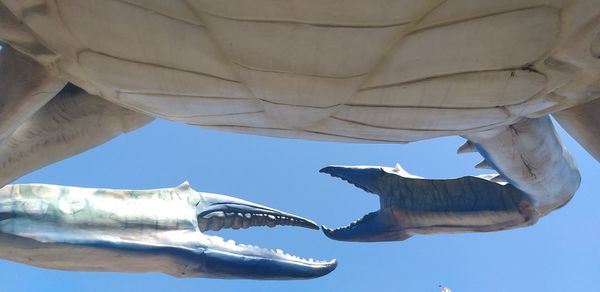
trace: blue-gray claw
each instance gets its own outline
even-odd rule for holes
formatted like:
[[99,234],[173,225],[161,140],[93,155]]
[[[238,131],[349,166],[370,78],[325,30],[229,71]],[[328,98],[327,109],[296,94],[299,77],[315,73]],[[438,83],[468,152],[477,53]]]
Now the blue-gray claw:
[[474,177],[470,176],[454,179],[425,179],[409,174],[398,165],[394,168],[367,166],[329,166],[319,171],[342,179],[370,193],[377,194],[380,198],[380,210],[368,214],[347,226],[332,230],[322,225],[324,234],[332,239],[346,241],[389,241],[404,240],[415,234],[421,234],[494,231],[530,225],[536,222],[538,217],[527,194],[508,184],[493,182],[491,176]]

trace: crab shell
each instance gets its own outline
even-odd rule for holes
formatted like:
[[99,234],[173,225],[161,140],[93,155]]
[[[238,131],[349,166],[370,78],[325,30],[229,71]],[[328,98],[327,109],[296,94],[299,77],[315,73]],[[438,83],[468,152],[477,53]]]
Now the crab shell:
[[600,95],[600,33],[599,1],[383,1],[236,1],[175,1],[131,0],[85,1],[75,0],[34,1],[2,0],[0,39],[42,64],[56,77],[72,83],[117,105],[147,115],[215,129],[273,136],[356,142],[407,142],[441,136],[477,132],[516,122],[524,117],[535,118],[591,101]]

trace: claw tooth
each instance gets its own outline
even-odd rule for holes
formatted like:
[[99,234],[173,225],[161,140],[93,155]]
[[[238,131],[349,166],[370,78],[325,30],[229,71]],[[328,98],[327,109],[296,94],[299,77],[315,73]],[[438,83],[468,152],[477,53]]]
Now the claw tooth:
[[482,169],[492,169],[494,168],[490,166],[486,160],[484,160],[482,161],[476,165],[475,164],[475,168]]
[[203,219],[199,219],[198,222],[198,226],[200,231],[203,232],[207,230],[208,228],[208,220]]
[[236,213],[231,223],[231,227],[234,229],[238,229],[242,227],[243,225],[244,219],[243,214],[239,213]]
[[266,225],[269,227],[275,227],[277,225],[277,221],[275,216],[271,215],[267,215]]
[[477,152],[477,150],[471,141],[467,140],[466,142],[457,149],[457,154],[461,154],[468,153]]

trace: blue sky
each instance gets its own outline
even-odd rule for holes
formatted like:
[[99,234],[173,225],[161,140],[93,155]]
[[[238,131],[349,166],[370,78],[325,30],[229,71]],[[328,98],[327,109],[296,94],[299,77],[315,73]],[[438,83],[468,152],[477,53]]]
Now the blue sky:
[[[544,218],[532,227],[493,233],[417,236],[403,242],[379,243],[348,243],[329,240],[319,231],[288,227],[269,228],[265,227],[242,230],[223,230],[217,233],[224,238],[271,248],[280,248],[292,254],[319,259],[338,258],[339,264],[337,270],[322,278],[304,281],[263,281],[196,279],[178,279],[158,273],[138,274],[74,272],[48,270],[0,260],[0,277],[3,291],[211,291],[266,291],[364,291],[377,289],[383,291],[439,291],[437,284],[448,285],[454,292],[531,291],[600,291],[598,280],[600,273],[600,216],[597,211],[600,204],[599,164],[561,130],[563,140],[578,162],[582,176],[582,184],[578,193],[568,205]],[[304,216],[331,227],[344,225],[379,207],[377,198],[337,179],[318,173],[319,168],[332,164],[391,166],[398,162],[411,173],[430,178],[454,177],[485,173],[472,167],[481,160],[478,154],[456,155],[455,151],[464,141],[457,136],[401,145],[370,145],[331,143],[272,138],[219,132],[163,121],[156,121],[144,128],[122,136],[85,153],[42,169],[19,179],[17,183],[48,183],[89,187],[141,189],[172,187],[187,179],[196,190],[227,194]]]

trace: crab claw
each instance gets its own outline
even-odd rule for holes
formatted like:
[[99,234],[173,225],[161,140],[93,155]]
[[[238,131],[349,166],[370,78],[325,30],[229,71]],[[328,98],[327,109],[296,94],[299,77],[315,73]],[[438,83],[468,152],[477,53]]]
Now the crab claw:
[[224,228],[236,229],[263,226],[291,225],[313,229],[319,229],[318,225],[307,219],[271,208],[225,195],[194,191],[187,182],[175,188],[147,190],[127,190],[93,189],[40,184],[10,185],[0,189],[0,254],[0,258],[48,268],[81,271],[148,272],[161,272],[180,277],[238,278],[251,279],[307,279],[323,276],[333,271],[337,265],[336,260],[322,261],[302,258],[288,254],[279,249],[268,249],[246,244],[238,244],[215,235],[205,234],[207,230],[217,231]]
[[538,217],[532,207],[528,195],[509,184],[493,182],[491,176],[474,177],[470,176],[454,179],[425,179],[408,173],[398,165],[394,168],[370,166],[329,166],[319,171],[342,179],[370,193],[377,194],[380,198],[380,210],[368,214],[347,226],[333,230],[323,226],[322,231],[331,239],[346,241],[389,241],[404,240],[415,234],[452,233],[474,231],[494,231],[533,224]]

